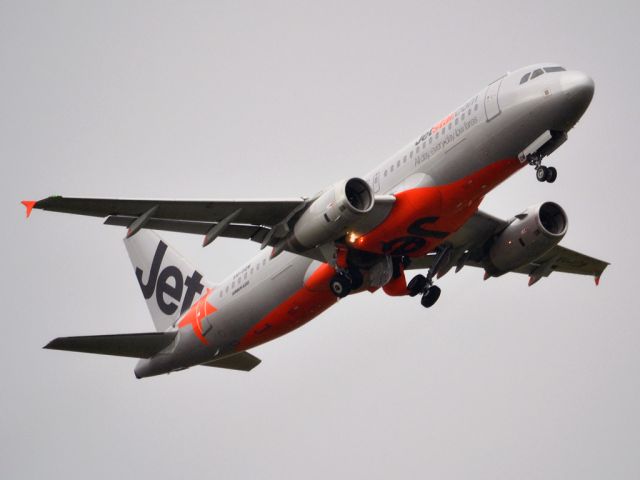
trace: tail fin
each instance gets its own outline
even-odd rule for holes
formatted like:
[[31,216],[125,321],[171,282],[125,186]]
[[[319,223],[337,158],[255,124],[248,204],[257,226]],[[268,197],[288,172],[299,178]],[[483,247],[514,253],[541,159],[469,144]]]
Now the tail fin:
[[124,240],[127,251],[133,265],[137,279],[152,317],[156,330],[163,331],[172,326],[179,317],[190,308],[193,303],[205,292],[206,287],[210,286],[196,269],[174,249],[168,246],[156,232],[149,230],[141,230],[131,237]]

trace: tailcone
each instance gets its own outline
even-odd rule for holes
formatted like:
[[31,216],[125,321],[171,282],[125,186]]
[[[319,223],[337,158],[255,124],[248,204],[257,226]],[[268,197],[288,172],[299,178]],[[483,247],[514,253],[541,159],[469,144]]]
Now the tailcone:
[[139,379],[160,375],[169,373],[173,371],[181,370],[187,367],[178,368],[174,365],[170,365],[164,358],[154,357],[149,359],[140,359],[134,369],[134,374],[138,380]]

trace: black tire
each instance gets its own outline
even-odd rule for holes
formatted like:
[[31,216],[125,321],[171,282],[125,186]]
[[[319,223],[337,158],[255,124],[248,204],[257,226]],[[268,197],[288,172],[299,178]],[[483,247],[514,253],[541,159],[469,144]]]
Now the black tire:
[[355,268],[349,268],[349,275],[351,279],[350,291],[354,291],[360,289],[363,284],[364,279],[362,274],[359,269]]
[[424,275],[419,274],[412,279],[407,286],[407,288],[411,297],[414,297],[423,292],[427,282]]
[[330,289],[335,296],[339,298],[343,298],[347,296],[351,291],[351,280],[345,275],[337,274],[330,280],[329,285]]
[[540,166],[536,171],[536,177],[539,182],[543,182],[546,181],[548,174],[548,168],[544,166]]
[[424,294],[421,299],[421,303],[425,308],[429,308],[435,304],[439,298],[441,293],[441,289],[437,286],[433,285]]
[[546,177],[546,181],[549,183],[554,183],[557,178],[557,170],[553,167],[548,167]]

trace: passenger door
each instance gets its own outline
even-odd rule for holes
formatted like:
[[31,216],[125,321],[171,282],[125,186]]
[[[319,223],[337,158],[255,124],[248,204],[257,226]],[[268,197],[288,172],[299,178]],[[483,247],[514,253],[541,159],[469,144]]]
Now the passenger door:
[[486,90],[484,104],[485,108],[486,120],[487,122],[498,116],[501,112],[499,105],[498,98],[500,86],[502,82],[504,77],[502,77],[495,81],[488,86]]

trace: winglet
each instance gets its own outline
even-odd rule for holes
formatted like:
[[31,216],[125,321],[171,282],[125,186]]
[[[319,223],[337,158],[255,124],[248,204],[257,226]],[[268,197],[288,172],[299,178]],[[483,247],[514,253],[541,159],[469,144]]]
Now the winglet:
[[20,202],[26,207],[26,216],[28,219],[30,215],[32,211],[32,210],[37,202],[36,201],[24,200]]

